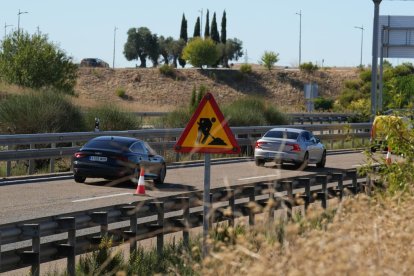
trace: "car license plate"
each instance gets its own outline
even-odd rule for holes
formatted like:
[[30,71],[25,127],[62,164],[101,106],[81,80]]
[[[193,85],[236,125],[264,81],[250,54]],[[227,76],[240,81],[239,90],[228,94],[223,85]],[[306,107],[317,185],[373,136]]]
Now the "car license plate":
[[90,156],[89,159],[91,161],[105,162],[107,161],[107,157],[97,156]]

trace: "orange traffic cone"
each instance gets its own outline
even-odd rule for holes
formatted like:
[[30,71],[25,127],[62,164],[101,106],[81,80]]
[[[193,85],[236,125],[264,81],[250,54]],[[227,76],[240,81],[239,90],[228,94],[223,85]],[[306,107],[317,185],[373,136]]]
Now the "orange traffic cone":
[[136,195],[146,195],[145,188],[144,170],[142,167],[140,170],[140,174],[139,176],[137,188],[135,193],[133,194]]
[[392,162],[390,148],[388,147],[385,161],[387,165],[390,165]]

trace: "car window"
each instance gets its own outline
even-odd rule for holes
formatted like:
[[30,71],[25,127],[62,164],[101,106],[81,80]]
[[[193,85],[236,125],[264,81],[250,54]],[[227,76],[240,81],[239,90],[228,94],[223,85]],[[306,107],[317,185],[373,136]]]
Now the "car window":
[[94,149],[118,151],[127,152],[131,144],[127,142],[116,141],[112,140],[92,140],[88,142],[83,146],[83,150]]
[[130,149],[131,149],[132,152],[141,154],[145,154],[146,152],[144,147],[141,142],[136,142],[136,143],[132,145]]
[[295,132],[283,131],[278,130],[274,131],[270,130],[272,131],[268,131],[264,136],[264,137],[271,138],[291,139],[296,140],[298,136],[298,133]]
[[307,131],[306,131],[302,133],[303,140],[306,141],[310,141],[311,137],[311,134]]
[[157,155],[157,153],[148,143],[144,142],[145,147],[149,155]]

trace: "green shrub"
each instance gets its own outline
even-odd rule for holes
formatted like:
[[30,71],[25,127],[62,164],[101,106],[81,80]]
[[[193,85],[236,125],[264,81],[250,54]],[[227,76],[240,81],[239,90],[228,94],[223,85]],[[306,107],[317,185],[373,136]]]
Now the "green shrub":
[[95,118],[99,118],[100,122],[100,131],[121,130],[130,130],[137,129],[141,128],[140,122],[136,116],[132,113],[123,111],[119,107],[108,104],[104,104],[104,105],[93,108],[87,112],[85,116],[86,124],[88,130],[92,131],[95,127]]
[[124,88],[120,87],[118,88],[117,88],[115,92],[118,97],[122,98],[126,98],[126,90]]
[[345,88],[352,89],[352,90],[356,90],[360,89],[360,88],[362,84],[363,83],[359,80],[358,79],[354,80],[346,80],[344,83]]
[[313,73],[319,69],[319,68],[315,63],[315,65],[311,62],[306,62],[308,63],[303,63],[299,65],[300,70],[305,72],[308,73]]
[[314,106],[316,110],[321,110],[325,111],[332,110],[334,102],[334,100],[332,99],[327,99],[322,97],[318,97],[314,99]]
[[174,67],[173,67],[169,65],[165,64],[160,67],[159,68],[159,72],[163,75],[169,77],[174,77],[175,75],[175,71]]
[[242,64],[240,67],[240,72],[244,74],[248,74],[252,73],[252,66],[249,64]]
[[31,93],[9,96],[3,100],[0,106],[0,132],[12,134],[58,132],[69,132],[85,130],[82,114],[79,108],[73,105],[67,97],[60,93],[47,91],[45,92]]
[[168,113],[166,116],[156,119],[153,123],[156,128],[182,128],[186,126],[190,119],[192,114],[188,108],[180,108]]

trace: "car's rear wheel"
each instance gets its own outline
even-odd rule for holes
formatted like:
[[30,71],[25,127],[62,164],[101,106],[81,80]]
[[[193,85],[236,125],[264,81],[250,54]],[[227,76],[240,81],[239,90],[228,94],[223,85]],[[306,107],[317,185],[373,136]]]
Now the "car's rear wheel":
[[255,162],[256,166],[263,167],[265,165],[265,161],[262,159],[255,159]]
[[166,166],[167,165],[163,164],[159,174],[157,178],[153,180],[155,185],[159,185],[163,184],[166,176]]
[[306,152],[302,161],[302,162],[297,163],[297,167],[298,169],[302,169],[302,170],[306,168],[308,165],[309,156],[308,152]]
[[324,151],[321,158],[320,163],[319,161],[316,165],[317,168],[324,168],[326,163],[326,151]]
[[86,179],[86,177],[75,174],[74,173],[74,178],[75,182],[80,183],[84,183]]

